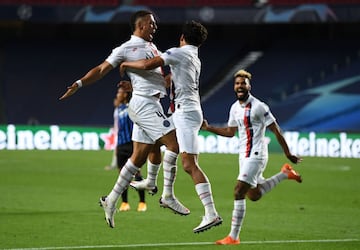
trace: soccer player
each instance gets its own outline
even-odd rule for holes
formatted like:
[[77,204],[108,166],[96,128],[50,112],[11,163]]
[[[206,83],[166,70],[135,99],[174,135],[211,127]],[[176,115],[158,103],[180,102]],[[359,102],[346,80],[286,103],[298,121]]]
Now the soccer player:
[[[116,209],[116,203],[121,195],[128,186],[133,176],[137,173],[148,157],[148,175],[145,189],[150,190],[156,190],[156,180],[161,161],[161,156],[160,145],[165,145],[166,147],[163,158],[164,178],[164,186],[163,195],[160,199],[160,206],[168,208],[181,215],[189,215],[191,211],[178,201],[173,192],[173,187],[177,168],[176,163],[179,151],[175,130],[172,120],[166,116],[160,103],[160,98],[166,94],[165,79],[161,72],[160,68],[150,71],[142,70],[134,71],[129,74],[133,89],[132,96],[128,108],[129,116],[134,123],[132,138],[134,146],[132,155],[121,170],[118,178],[113,188],[109,194],[100,198],[100,204],[104,209],[106,221],[111,228],[115,227],[114,216]],[[74,94],[80,87],[90,85],[103,77],[122,62],[129,60],[136,60],[154,57],[160,53],[155,45],[152,43],[153,37],[157,29],[156,21],[152,12],[145,10],[135,12],[131,17],[130,24],[133,33],[129,40],[113,50],[103,63],[93,68],[84,76],[72,84],[64,95],[59,99],[61,100]]]
[[[123,95],[118,95],[119,91],[120,93],[120,89],[124,92],[130,94],[126,94],[126,97],[131,97],[131,91],[127,92],[121,87],[119,87],[117,91],[116,95],[113,101],[114,108],[113,117],[113,121],[114,121],[113,125],[113,129],[112,133],[116,136],[115,137],[114,143],[116,144],[114,149],[113,152],[112,159],[110,164],[105,166],[104,169],[107,170],[113,170],[121,167],[123,166],[118,166],[117,161],[117,146],[118,128],[118,116],[119,118],[118,111],[119,105],[121,105]],[[131,132],[132,130],[132,122],[130,118],[129,119],[131,123]],[[127,111],[127,107],[126,110],[126,114],[128,114]],[[120,83],[117,85],[121,85]],[[131,140],[131,136],[130,134],[130,138]],[[128,101],[127,104],[125,105],[128,105]]]
[[[130,158],[133,151],[133,144],[131,138],[132,133],[133,123],[129,117],[128,112],[128,104],[130,100],[132,89],[126,89],[123,87],[119,87],[116,96],[114,100],[114,130],[116,134],[116,147],[114,151],[114,156],[113,165],[121,171],[122,167],[126,164],[127,159]],[[139,198],[139,203],[136,211],[144,212],[147,210],[147,206],[145,202],[145,190],[138,190]],[[121,195],[122,199],[122,202],[120,206],[119,211],[126,211],[130,210],[130,206],[128,202],[128,189],[125,189]],[[140,181],[143,179],[140,170],[135,175],[135,180]],[[113,169],[113,167],[111,166],[105,169]],[[122,85],[121,83],[118,85]]]
[[211,127],[205,119],[203,123],[202,129],[209,131],[222,136],[233,137],[238,129],[240,146],[239,159],[239,173],[234,191],[234,206],[232,214],[231,229],[229,235],[223,239],[216,241],[216,244],[223,245],[229,245],[240,244],[239,236],[246,210],[246,194],[250,200],[255,201],[259,200],[262,196],[273,189],[277,184],[286,179],[294,180],[300,183],[302,180],[301,176],[288,164],[283,165],[280,172],[269,178],[265,179],[263,175],[268,159],[268,151],[265,139],[265,132],[267,128],[274,133],[286,156],[292,163],[298,164],[302,159],[294,155],[290,152],[287,144],[275,119],[268,106],[250,94],[251,86],[250,81],[252,77],[250,73],[244,70],[240,70],[234,74],[234,89],[237,99],[230,108],[228,123],[228,127]]
[[[171,70],[175,91],[175,110],[172,116],[176,131],[177,138],[179,145],[182,162],[184,170],[191,176],[195,185],[195,189],[204,207],[205,213],[200,224],[192,230],[195,233],[199,233],[222,223],[222,219],[216,211],[210,183],[206,175],[199,166],[198,160],[199,154],[198,141],[197,137],[203,121],[202,109],[200,104],[199,85],[199,78],[201,67],[201,62],[198,56],[198,50],[207,37],[207,31],[205,27],[198,22],[193,21],[184,23],[180,40],[180,46],[168,50],[164,53],[151,59],[136,61],[127,61],[122,63],[120,67],[120,73],[124,75],[125,69],[130,75],[140,69],[151,70],[161,67],[165,65],[169,65]],[[136,184],[130,184],[136,187]]]

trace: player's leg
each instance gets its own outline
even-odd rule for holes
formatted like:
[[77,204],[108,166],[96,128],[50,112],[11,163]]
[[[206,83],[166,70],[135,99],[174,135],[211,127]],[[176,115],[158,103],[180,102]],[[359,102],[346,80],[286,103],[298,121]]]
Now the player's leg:
[[238,180],[236,185],[235,187],[234,194],[235,198],[234,201],[234,205],[232,213],[231,227],[229,235],[228,235],[224,238],[215,242],[216,244],[221,245],[233,245],[240,244],[240,239],[239,237],[242,225],[245,217],[246,211],[246,201],[245,197],[247,192],[250,188],[251,187],[249,184],[242,181]]
[[225,245],[235,244],[239,244],[240,242],[239,236],[246,212],[246,195],[251,187],[256,187],[259,174],[260,175],[263,164],[263,160],[260,159],[242,158],[239,163],[239,174],[237,179],[237,183],[234,190],[234,207],[232,213],[231,229],[229,235],[224,238],[220,240],[216,241],[216,244]]
[[[164,156],[163,166],[166,173],[170,173],[171,176],[165,177],[169,187],[172,186],[175,179],[172,177],[176,175],[176,161],[178,153],[178,147],[176,139],[175,128],[171,118],[167,117],[164,112],[160,102],[158,98],[154,97],[133,96],[129,105],[129,116],[141,129],[145,131],[147,136],[155,142],[158,141],[167,147]],[[166,199],[160,197],[160,206],[172,209],[174,212],[185,216],[191,212],[179,202],[173,194]],[[172,192],[172,188],[168,189]]]
[[176,177],[177,171],[178,146],[176,137],[175,130],[172,130],[161,138],[160,137],[160,142],[164,144],[166,147],[163,158],[164,183],[163,192],[161,197],[159,201],[161,207],[168,208],[172,210],[176,213],[182,215],[190,215],[190,210],[183,205],[176,197],[174,193],[174,185]]
[[156,194],[158,189],[157,188],[157,179],[161,163],[162,157],[160,148],[162,144],[158,141],[153,146],[150,152],[149,153],[147,163],[147,177],[144,179],[139,181],[135,180],[130,183],[130,186],[140,191],[141,190],[146,190],[152,195]]
[[[156,142],[149,154],[147,169],[148,169],[147,178],[140,182],[132,182],[131,186],[139,190],[144,189],[148,190],[150,194],[155,194],[157,191],[156,183],[161,161],[161,155],[160,146],[162,145],[159,139],[165,134],[169,133],[174,127],[171,118],[167,118],[164,114],[162,107],[158,99],[154,97],[135,96],[132,97],[129,106],[129,117],[135,122],[132,139],[135,141],[147,142],[150,140]],[[141,129],[138,129],[140,133],[135,133],[136,126]]]
[[121,170],[117,180],[112,190],[108,196],[104,196],[100,198],[100,204],[103,208],[105,213],[105,219],[109,226],[113,228],[115,226],[114,217],[114,213],[116,209],[116,204],[119,198],[124,191],[128,188],[129,184],[133,177],[139,170],[146,161],[147,156],[151,149],[153,145],[138,142],[134,142],[134,147],[133,152],[131,156]]
[[205,211],[205,215],[203,216],[202,220],[198,226],[193,229],[193,233],[199,233],[209,229],[222,223],[222,218],[218,214],[216,210],[214,201],[212,193],[211,185],[206,174],[202,170],[198,164],[198,154],[192,154],[181,152],[181,157],[184,170],[190,175],[195,185],[195,189],[198,196],[203,206]]
[[[126,164],[128,158],[130,158],[133,151],[133,143],[131,142],[129,143],[124,144],[120,145],[117,145],[116,151],[117,165],[119,168],[119,173],[124,165]],[[122,199],[122,203],[120,204],[119,211],[128,211],[130,210],[130,206],[128,202],[128,189],[125,189],[121,195]]]
[[[294,180],[300,183],[302,182],[302,179],[299,173],[298,173],[288,164],[284,164],[279,173],[278,173],[274,175],[269,178],[265,179],[262,177],[263,169],[259,179],[258,182],[259,183],[256,188],[250,189],[247,195],[249,199],[253,201],[257,201],[258,200],[264,195],[269,192],[277,186],[282,181],[287,179]],[[265,165],[263,166],[266,166],[266,162]]]
[[198,139],[198,132],[203,121],[202,111],[184,111],[178,108],[173,115],[173,119],[176,129],[176,135],[180,152],[184,171],[190,175],[194,183],[196,192],[204,207],[205,213],[200,224],[192,230],[195,234],[204,231],[222,223],[222,220],[216,211],[210,183],[205,173],[203,172],[198,163],[199,152]]
[[[139,196],[139,201],[137,209],[138,212],[145,212],[147,210],[147,206],[145,200],[145,190],[139,190],[137,191]],[[138,171],[135,175],[135,181],[142,181],[143,179],[141,172],[142,171]]]
[[174,196],[174,183],[176,178],[177,170],[178,147],[176,140],[176,137],[175,130],[174,130],[169,133],[161,138],[160,140],[166,147],[163,158],[163,167],[164,183],[162,197],[165,198],[173,198]]

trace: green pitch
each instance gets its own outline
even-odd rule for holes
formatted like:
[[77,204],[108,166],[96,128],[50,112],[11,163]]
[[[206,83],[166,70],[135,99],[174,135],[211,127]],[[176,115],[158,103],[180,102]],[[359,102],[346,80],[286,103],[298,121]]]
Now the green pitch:
[[[0,249],[134,249],[138,248],[149,249],[195,250],[220,248],[237,249],[360,249],[360,170],[359,159],[317,158],[305,158],[301,164],[295,167],[302,175],[304,180],[302,184],[286,180],[257,202],[247,201],[247,211],[241,234],[241,246],[216,246],[211,244],[216,240],[224,237],[229,233],[233,200],[233,189],[238,172],[238,155],[200,154],[200,164],[211,181],[216,208],[225,221],[222,225],[199,234],[194,234],[191,230],[200,223],[203,210],[190,177],[179,167],[175,188],[176,195],[191,211],[190,216],[179,216],[166,209],[160,208],[158,202],[162,189],[162,172],[159,177],[159,193],[154,196],[146,196],[148,211],[141,213],[136,211],[138,196],[134,190],[129,190],[129,201],[132,209],[128,212],[117,213],[115,217],[116,228],[112,229],[108,227],[104,219],[103,211],[98,204],[99,197],[109,193],[113,186],[117,177],[117,171],[104,171],[103,167],[111,161],[111,152],[107,151],[0,151]],[[272,154],[264,176],[269,177],[278,171],[286,160],[284,156]],[[146,167],[142,171],[146,177]]]

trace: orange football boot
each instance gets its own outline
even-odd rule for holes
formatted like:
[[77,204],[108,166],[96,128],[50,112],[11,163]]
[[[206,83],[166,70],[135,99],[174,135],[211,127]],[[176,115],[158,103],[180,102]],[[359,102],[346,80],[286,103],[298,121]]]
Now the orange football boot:
[[302,182],[302,180],[301,175],[294,170],[289,164],[285,163],[281,169],[281,173],[282,172],[288,176],[288,179],[294,180],[300,183]]
[[122,202],[120,207],[119,210],[121,212],[125,211],[129,211],[130,210],[130,206],[129,203],[125,202]]
[[220,245],[236,245],[240,244],[240,239],[234,239],[230,236],[226,236],[226,237],[222,239],[215,242],[215,244]]
[[139,202],[137,210],[139,212],[145,212],[147,210],[147,206],[145,202]]

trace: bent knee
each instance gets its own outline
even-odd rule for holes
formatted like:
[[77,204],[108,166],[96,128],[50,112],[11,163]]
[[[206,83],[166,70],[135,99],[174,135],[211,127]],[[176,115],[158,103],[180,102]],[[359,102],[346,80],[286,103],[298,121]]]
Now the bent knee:
[[252,189],[247,192],[247,197],[252,201],[258,201],[262,196],[261,192],[258,190],[256,189]]

